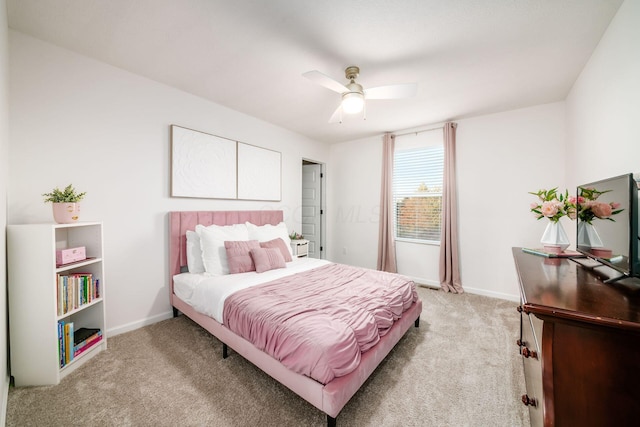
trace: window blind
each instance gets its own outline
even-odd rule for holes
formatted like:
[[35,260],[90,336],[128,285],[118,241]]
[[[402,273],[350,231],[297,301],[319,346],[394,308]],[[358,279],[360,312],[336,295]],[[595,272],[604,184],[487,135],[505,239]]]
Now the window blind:
[[396,149],[394,155],[394,172],[393,183],[396,238],[403,239],[411,239],[423,241],[440,241],[440,234],[443,176],[444,148],[441,143],[436,145]]

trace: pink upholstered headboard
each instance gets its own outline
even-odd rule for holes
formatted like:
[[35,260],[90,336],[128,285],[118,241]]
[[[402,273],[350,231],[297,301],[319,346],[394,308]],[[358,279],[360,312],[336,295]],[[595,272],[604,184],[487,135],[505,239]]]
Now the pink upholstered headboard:
[[186,231],[190,230],[194,230],[196,225],[201,224],[206,226],[214,224],[219,225],[230,225],[248,222],[258,225],[262,225],[269,224],[276,225],[283,221],[283,212],[280,210],[265,210],[263,211],[180,211],[170,212],[169,225],[170,230],[169,243],[169,253],[170,259],[169,270],[169,282],[171,285],[171,291],[173,294],[173,275],[181,273],[181,267],[187,265],[186,252]]

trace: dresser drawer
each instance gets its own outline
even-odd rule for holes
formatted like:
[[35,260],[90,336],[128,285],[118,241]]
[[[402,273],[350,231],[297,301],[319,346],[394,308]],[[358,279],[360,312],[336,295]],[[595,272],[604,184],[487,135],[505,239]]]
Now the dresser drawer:
[[523,312],[521,313],[522,329],[522,336],[520,344],[520,353],[522,358],[526,387],[526,394],[522,396],[523,404],[528,405],[531,424],[531,426],[542,426],[544,417],[542,375],[541,354],[541,342],[543,322],[534,316]]

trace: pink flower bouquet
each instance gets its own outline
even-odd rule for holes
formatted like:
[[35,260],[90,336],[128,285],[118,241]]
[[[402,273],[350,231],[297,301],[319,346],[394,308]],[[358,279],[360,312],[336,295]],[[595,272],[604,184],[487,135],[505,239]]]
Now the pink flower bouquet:
[[616,202],[602,202],[597,200],[601,195],[610,191],[611,190],[599,191],[590,187],[580,187],[578,197],[571,197],[570,202],[577,212],[577,215],[580,220],[591,224],[594,219],[597,218],[605,220],[615,221],[612,216],[621,212],[625,209],[620,209],[621,204]]
[[532,192],[528,193],[538,196],[538,202],[531,203],[530,209],[535,215],[537,219],[547,218],[553,222],[558,222],[561,217],[570,215],[572,207],[569,203],[568,191],[565,190],[564,194],[557,192],[557,187],[549,190],[540,190],[535,193]]

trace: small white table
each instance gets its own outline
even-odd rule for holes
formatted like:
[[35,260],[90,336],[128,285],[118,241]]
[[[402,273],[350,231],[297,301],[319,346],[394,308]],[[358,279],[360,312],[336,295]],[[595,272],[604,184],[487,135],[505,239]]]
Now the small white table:
[[298,239],[300,240],[291,240],[291,245],[294,258],[295,257],[307,257],[308,255],[308,240],[302,239]]

